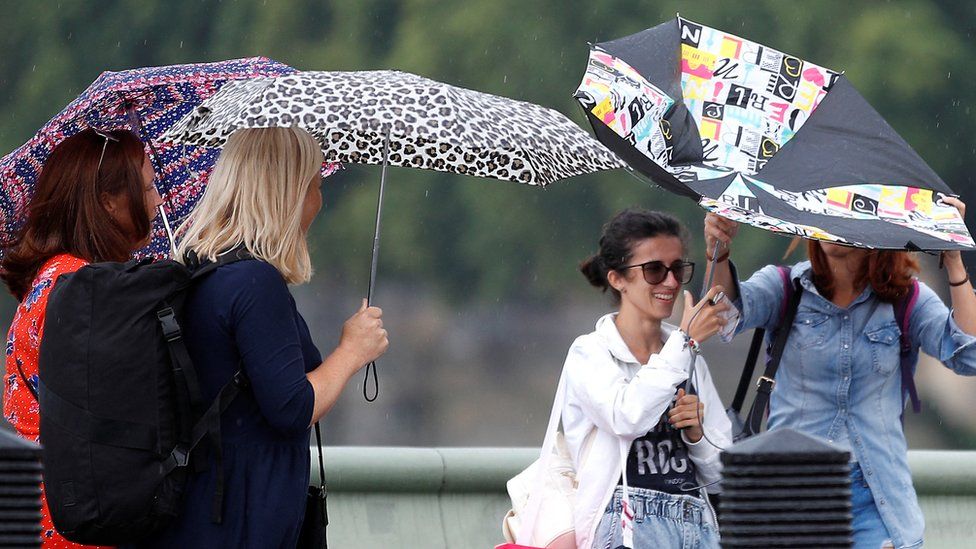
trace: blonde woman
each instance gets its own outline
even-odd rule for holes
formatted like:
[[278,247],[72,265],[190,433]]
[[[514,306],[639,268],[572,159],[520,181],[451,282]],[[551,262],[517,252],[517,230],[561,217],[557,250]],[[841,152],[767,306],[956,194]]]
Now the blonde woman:
[[310,470],[308,429],[331,409],[349,379],[364,365],[384,354],[388,344],[379,308],[364,306],[345,322],[338,346],[323,360],[287,287],[308,281],[312,272],[305,236],[322,203],[320,170],[324,158],[318,144],[306,131],[295,128],[240,129],[229,138],[191,221],[180,230],[186,232],[177,252],[181,259],[191,250],[201,259],[213,260],[230,250],[245,249],[254,259],[223,265],[195,286],[186,298],[184,329],[187,349],[198,370],[204,401],[209,402],[240,368],[248,376],[251,388],[236,399],[221,418],[224,487],[222,524],[212,522],[213,494],[218,471],[212,459],[207,470],[190,478],[181,517],[153,544],[164,547],[295,547],[303,518]]

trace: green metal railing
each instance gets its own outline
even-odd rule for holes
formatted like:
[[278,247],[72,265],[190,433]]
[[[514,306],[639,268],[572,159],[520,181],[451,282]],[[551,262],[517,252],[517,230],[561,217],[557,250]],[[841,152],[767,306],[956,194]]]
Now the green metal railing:
[[[325,450],[327,479],[329,483],[330,546],[337,549],[352,548],[489,548],[502,542],[500,520],[510,506],[504,483],[538,457],[538,448],[406,448],[382,447],[329,447]],[[976,547],[976,452],[950,451],[913,451],[908,453],[914,481],[926,519],[926,548]],[[318,478],[317,466],[312,467],[313,482]]]

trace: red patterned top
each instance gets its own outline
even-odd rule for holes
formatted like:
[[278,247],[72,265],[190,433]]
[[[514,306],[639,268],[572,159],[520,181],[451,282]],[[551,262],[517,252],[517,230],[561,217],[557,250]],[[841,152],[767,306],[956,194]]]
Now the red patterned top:
[[[6,371],[4,379],[3,413],[6,419],[22,438],[37,442],[39,437],[39,421],[38,404],[32,392],[25,386],[24,377],[28,380],[35,391],[37,386],[39,349],[44,327],[46,305],[50,292],[60,275],[74,272],[87,264],[85,260],[66,254],[61,254],[50,259],[41,268],[25,298],[18,306],[8,334],[6,346]],[[52,524],[45,496],[42,492],[42,540],[44,549],[57,549],[82,547],[66,540],[57,533]]]

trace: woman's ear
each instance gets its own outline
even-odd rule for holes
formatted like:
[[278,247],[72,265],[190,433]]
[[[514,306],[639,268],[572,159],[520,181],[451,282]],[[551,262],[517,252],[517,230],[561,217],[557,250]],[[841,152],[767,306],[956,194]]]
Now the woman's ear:
[[106,192],[102,192],[99,197],[99,201],[108,214],[114,217],[117,216],[121,208],[120,197],[112,195]]
[[620,292],[624,284],[624,279],[622,274],[615,270],[611,269],[607,271],[607,280],[611,288],[612,288]]

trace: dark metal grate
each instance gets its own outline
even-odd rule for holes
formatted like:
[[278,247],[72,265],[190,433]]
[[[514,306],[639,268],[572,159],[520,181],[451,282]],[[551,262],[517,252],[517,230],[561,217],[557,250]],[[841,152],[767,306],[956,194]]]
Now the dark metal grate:
[[764,549],[781,547],[850,548],[852,543],[850,488],[850,454],[822,440],[788,429],[782,429],[761,434],[738,443],[722,453],[723,472],[722,493],[719,503],[721,546],[731,548],[755,547]]
[[0,429],[0,547],[35,548],[41,547],[41,513],[40,486],[42,469],[40,459],[40,446],[25,440],[6,430]]

